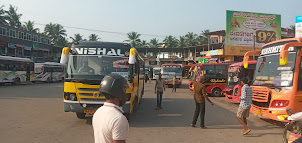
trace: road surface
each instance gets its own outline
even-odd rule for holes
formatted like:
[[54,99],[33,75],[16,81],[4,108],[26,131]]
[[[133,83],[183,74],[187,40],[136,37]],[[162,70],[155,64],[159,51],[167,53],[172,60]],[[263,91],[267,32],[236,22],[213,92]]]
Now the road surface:
[[[248,124],[252,130],[250,134],[246,136],[241,136],[242,127],[236,119],[237,104],[226,101],[224,97],[210,98],[216,104],[213,106],[206,104],[206,117],[205,124],[209,129],[191,128],[190,124],[192,120],[195,104],[193,100],[193,94],[188,89],[188,81],[184,79],[184,84],[178,89],[176,93],[172,93],[172,88],[166,88],[163,98],[163,110],[154,110],[156,105],[156,97],[154,93],[154,80],[151,84],[147,83],[145,89],[145,94],[137,112],[133,116],[130,121],[130,129],[128,142],[135,143],[196,143],[200,142],[207,143],[235,143],[278,142],[282,142],[282,132],[283,128],[279,125],[275,125],[271,122],[264,121],[253,115],[248,118]],[[73,143],[94,142],[92,125],[89,116],[86,120],[77,119],[74,113],[67,113],[63,111],[63,83],[39,83],[35,84],[14,86],[8,85],[0,86],[0,134],[1,142],[10,143],[28,142],[35,143],[56,143],[60,142],[69,143]]]

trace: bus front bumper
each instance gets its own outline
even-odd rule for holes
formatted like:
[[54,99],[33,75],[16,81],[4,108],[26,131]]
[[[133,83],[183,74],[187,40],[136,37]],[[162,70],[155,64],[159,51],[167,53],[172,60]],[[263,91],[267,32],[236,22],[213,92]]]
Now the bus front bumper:
[[288,121],[284,119],[289,116],[288,113],[287,113],[285,108],[264,108],[256,106],[252,104],[252,106],[250,110],[251,113],[254,114],[259,117],[262,118],[270,119],[282,122],[288,122]]
[[[94,106],[94,108],[88,106],[92,104],[97,105],[94,103],[90,103],[86,102],[84,103],[77,101],[68,101],[64,100],[64,111],[67,112],[71,112],[84,113],[84,109],[96,110],[100,107],[103,106],[105,102],[96,103],[100,105],[98,106]],[[127,101],[125,105],[122,108],[125,113],[129,113],[130,112],[131,114],[130,107],[130,101]],[[87,107],[83,107],[83,104],[86,104]]]

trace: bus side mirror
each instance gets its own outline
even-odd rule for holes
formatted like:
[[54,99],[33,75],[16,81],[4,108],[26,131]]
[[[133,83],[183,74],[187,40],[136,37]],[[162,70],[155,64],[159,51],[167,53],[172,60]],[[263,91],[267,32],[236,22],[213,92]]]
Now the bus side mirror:
[[302,47],[302,43],[300,42],[291,42],[293,43],[288,43],[282,46],[280,53],[279,62],[280,65],[287,65],[289,52],[289,48],[300,47]]
[[261,51],[249,51],[245,53],[243,61],[244,65],[244,68],[248,68],[248,63],[250,55],[256,54],[254,55],[259,55]]

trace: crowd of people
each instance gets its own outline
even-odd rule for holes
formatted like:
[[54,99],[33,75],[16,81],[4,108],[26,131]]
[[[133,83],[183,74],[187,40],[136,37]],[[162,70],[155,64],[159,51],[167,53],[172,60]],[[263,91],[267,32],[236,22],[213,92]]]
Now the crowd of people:
[[[126,94],[126,90],[128,86],[127,80],[121,76],[116,74],[111,74],[106,76],[105,76],[101,83],[100,88],[100,94],[106,96],[106,101],[104,105],[97,110],[93,117],[93,121],[92,122],[93,126],[95,143],[125,143],[128,136],[129,124],[127,118],[123,115],[123,111],[121,107],[126,103],[127,98]],[[200,117],[200,128],[205,129],[207,128],[204,123],[205,115],[205,100],[207,100],[211,105],[215,104],[209,99],[205,90],[204,79],[201,75],[197,81],[196,79],[196,74],[193,79],[194,92],[195,110],[192,122],[190,127],[195,127],[199,115]],[[248,134],[251,130],[247,125],[247,117],[249,117],[249,111],[251,106],[252,100],[252,88],[248,84],[248,78],[242,78],[241,81],[242,88],[240,97],[241,101],[237,113],[237,118],[243,126],[244,130],[242,131],[242,135]],[[155,109],[158,110],[162,109],[162,100],[163,94],[165,90],[165,82],[162,78],[161,74],[159,74],[159,78],[155,80],[155,93],[157,96],[157,105]],[[176,92],[176,75],[173,79],[173,87],[172,92]]]

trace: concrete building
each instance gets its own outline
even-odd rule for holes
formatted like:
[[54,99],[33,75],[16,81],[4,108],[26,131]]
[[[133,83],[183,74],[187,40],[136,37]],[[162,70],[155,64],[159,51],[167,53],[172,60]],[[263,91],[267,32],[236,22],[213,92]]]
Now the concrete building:
[[21,29],[19,29],[12,27],[4,25],[0,25],[0,55],[7,56],[18,57],[29,58],[36,62],[45,62],[49,61],[58,62],[59,60],[62,48],[55,46],[51,44],[51,39],[45,35],[31,32]]

